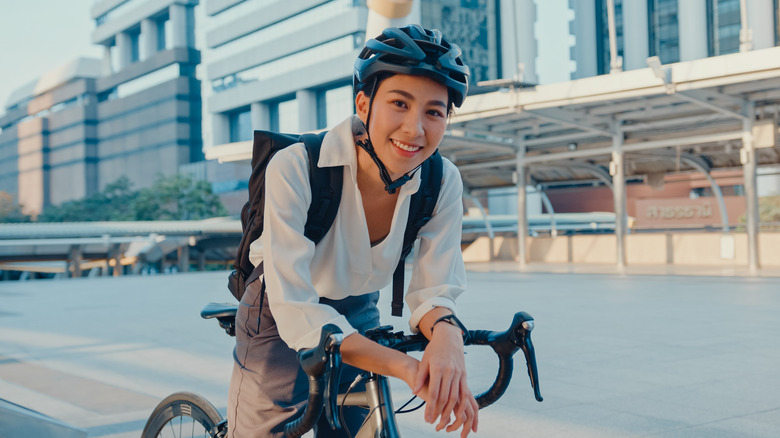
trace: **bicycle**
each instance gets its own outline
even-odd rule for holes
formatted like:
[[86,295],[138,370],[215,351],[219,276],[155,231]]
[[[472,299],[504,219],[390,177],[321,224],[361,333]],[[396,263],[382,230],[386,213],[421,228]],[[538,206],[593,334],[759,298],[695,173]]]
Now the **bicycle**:
[[[347,434],[356,438],[382,437],[393,438],[401,437],[394,414],[419,409],[422,404],[408,411],[403,411],[406,405],[397,410],[393,408],[388,377],[366,371],[350,387],[350,390],[362,377],[365,381],[365,391],[338,393],[339,375],[341,365],[340,346],[344,336],[335,325],[325,325],[318,346],[298,353],[299,362],[309,378],[309,396],[307,405],[301,414],[285,426],[285,434],[289,437],[299,437],[313,428],[324,409],[329,425],[336,430],[343,423],[338,414],[340,406],[360,406],[369,409],[367,417],[355,435]],[[530,335],[534,327],[534,318],[526,312],[517,312],[507,331],[470,330],[463,341],[465,345],[489,345],[499,358],[499,367],[495,381],[489,389],[476,397],[480,409],[489,406],[502,396],[510,383],[513,371],[513,356],[520,348],[524,352],[528,373],[535,399],[541,403],[543,399],[540,392],[534,347]],[[210,402],[196,393],[178,392],[170,395],[160,402],[149,417],[142,434],[142,438],[173,437],[196,436],[223,438],[227,433],[227,422]],[[407,335],[402,332],[393,332],[392,326],[383,326],[368,331],[365,336],[380,344],[406,353],[424,350],[429,340],[420,334]],[[208,303],[200,313],[204,319],[216,318],[220,326],[231,336],[235,336],[235,319],[237,304]]]

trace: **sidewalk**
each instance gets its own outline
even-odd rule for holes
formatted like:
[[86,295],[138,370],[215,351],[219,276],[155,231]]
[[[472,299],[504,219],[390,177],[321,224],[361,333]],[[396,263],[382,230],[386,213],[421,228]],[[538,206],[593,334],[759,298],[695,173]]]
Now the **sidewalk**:
[[[572,267],[520,273],[509,264],[495,263],[488,265],[469,265],[469,291],[459,299],[460,318],[471,328],[505,330],[515,311],[526,310],[537,318],[533,337],[538,357],[543,403],[534,401],[521,356],[517,357],[515,376],[505,396],[494,405],[480,412],[480,437],[730,437],[776,437],[780,435],[780,280],[770,276],[617,275],[592,269],[585,274]],[[0,283],[0,397],[87,430],[89,437],[137,438],[155,404],[171,392],[189,390],[207,397],[224,415],[233,342],[213,321],[200,320],[199,309],[209,301],[234,301],[225,286],[226,272],[155,276]],[[495,375],[496,359],[484,348],[471,348],[467,355],[470,384],[475,393],[487,388]],[[398,418],[407,437],[440,437],[417,411]],[[406,320],[389,317],[389,293],[382,293],[383,322],[405,330]],[[393,384],[397,407],[408,397],[408,391],[398,382]]]

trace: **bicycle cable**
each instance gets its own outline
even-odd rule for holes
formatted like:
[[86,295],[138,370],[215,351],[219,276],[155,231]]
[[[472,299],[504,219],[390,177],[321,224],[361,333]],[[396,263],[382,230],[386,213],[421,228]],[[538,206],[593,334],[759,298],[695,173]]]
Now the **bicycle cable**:
[[[344,407],[342,403],[339,407],[339,417],[343,428],[348,438],[353,438],[346,421],[344,417]],[[357,375],[344,394],[344,399],[345,401],[348,395],[363,379],[365,374],[365,372]]]
[[415,395],[411,398],[403,405],[395,411],[395,414],[403,414],[413,412],[419,409],[426,404],[425,400],[424,400],[417,406],[413,408],[406,410],[402,410],[418,397],[418,396]]

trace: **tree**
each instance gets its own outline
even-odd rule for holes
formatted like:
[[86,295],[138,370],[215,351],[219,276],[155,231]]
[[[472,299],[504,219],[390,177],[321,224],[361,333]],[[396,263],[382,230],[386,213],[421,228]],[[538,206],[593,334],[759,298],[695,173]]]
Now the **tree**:
[[68,201],[60,205],[47,207],[39,217],[39,221],[55,222],[74,221],[160,220],[195,220],[227,214],[217,195],[213,194],[210,183],[203,181],[195,181],[190,175],[176,175],[166,177],[159,176],[152,186],[138,191],[132,190],[132,184],[128,178],[124,176],[109,184],[100,192],[83,199]]
[[133,206],[137,220],[195,220],[224,215],[228,214],[217,195],[211,191],[211,186],[208,182],[195,180],[189,175],[176,174],[166,178],[160,176],[151,187],[140,190],[134,201]]
[[31,217],[22,212],[22,206],[16,203],[13,196],[4,191],[0,191],[0,222],[7,223],[31,222]]

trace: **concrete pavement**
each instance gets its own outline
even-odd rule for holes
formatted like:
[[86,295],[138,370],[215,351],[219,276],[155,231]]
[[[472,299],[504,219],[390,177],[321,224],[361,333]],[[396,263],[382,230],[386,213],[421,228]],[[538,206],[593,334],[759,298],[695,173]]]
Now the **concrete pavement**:
[[[505,329],[515,311],[525,310],[537,318],[533,338],[537,350],[544,403],[534,401],[521,356],[517,357],[515,378],[503,399],[480,413],[480,432],[475,436],[494,437],[538,436],[549,437],[780,437],[780,279],[771,275],[745,277],[717,275],[682,276],[661,272],[650,275],[590,274],[574,272],[517,272],[512,264],[471,265],[468,291],[459,302],[461,317],[470,328]],[[0,397],[87,430],[89,437],[137,438],[153,406],[171,392],[189,390],[207,397],[224,415],[233,341],[213,321],[200,320],[199,309],[209,301],[232,301],[225,287],[226,272],[144,277],[106,278],[0,283]],[[472,348],[467,355],[470,384],[476,393],[486,388],[495,376],[495,359],[486,349]],[[421,421],[422,411],[398,417],[409,437],[442,436]],[[382,293],[383,321],[405,329],[406,321],[389,316],[389,293]],[[394,395],[398,406],[409,392],[396,382]]]

